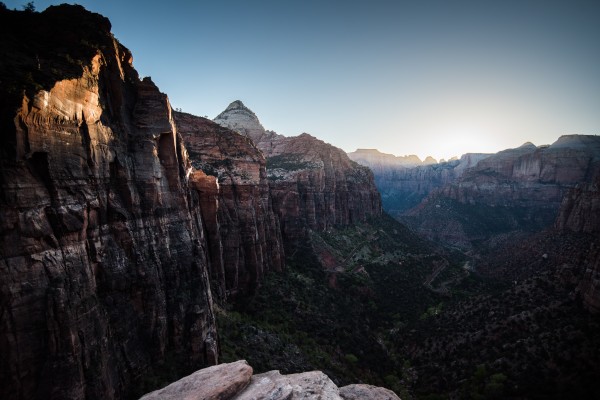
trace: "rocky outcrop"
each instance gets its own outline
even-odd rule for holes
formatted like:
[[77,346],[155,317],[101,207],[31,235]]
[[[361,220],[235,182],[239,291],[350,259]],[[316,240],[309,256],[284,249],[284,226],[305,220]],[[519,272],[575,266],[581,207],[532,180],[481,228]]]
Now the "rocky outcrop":
[[381,200],[375,185],[371,171],[350,160],[343,151],[306,133],[295,137],[287,137],[264,130],[253,112],[246,108],[240,101],[235,101],[214,120],[219,124],[249,135],[267,159],[267,171],[273,207],[279,217],[284,238],[289,244],[300,238],[305,238],[309,229],[323,231],[335,226],[342,226],[364,221],[370,216],[381,215]]
[[388,389],[364,384],[352,384],[340,388],[340,396],[345,400],[360,400],[364,399],[379,400],[396,400],[400,398],[392,391]]
[[[273,210],[267,179],[266,162],[262,154],[248,138],[206,119],[183,113],[175,113],[175,121],[189,153],[192,164],[195,169],[203,171],[218,181],[218,212],[211,207],[205,217],[211,252],[214,282],[225,282],[225,288],[220,288],[219,292],[225,289],[228,294],[247,293],[253,291],[266,272],[271,270],[278,271],[283,268],[284,254],[279,221]],[[208,223],[212,215],[217,215],[217,221]],[[213,201],[214,194],[205,192]]]
[[282,375],[277,371],[272,371],[252,376],[252,369],[245,361],[241,360],[233,363],[223,364],[198,371],[171,384],[164,388],[143,396],[140,400],[179,399],[215,400],[219,399],[248,400],[268,399],[275,400],[292,400],[296,399],[317,400],[399,400],[395,393],[387,389],[368,385],[351,385],[339,388],[321,371],[313,371],[288,375]]
[[[527,232],[539,231],[552,225],[556,217],[563,198],[569,189],[580,183],[591,182],[600,165],[600,137],[572,135],[560,137],[553,145],[537,147],[529,142],[518,148],[506,150],[481,160],[474,166],[465,170],[459,179],[434,191],[418,206],[408,212],[403,220],[415,229],[431,239],[468,249],[475,243],[490,240],[494,235],[520,231]],[[446,234],[445,229],[450,226],[454,227]]]
[[[78,6],[63,5],[38,13],[0,11],[4,53],[2,71],[29,71],[21,81],[19,76],[9,76],[9,84],[2,83],[0,181],[0,398],[23,399],[41,398],[48,399],[119,398],[131,396],[141,376],[152,376],[167,358],[182,372],[217,363],[218,346],[209,283],[204,223],[200,209],[200,196],[187,179],[193,171],[173,122],[168,100],[148,78],[141,81],[132,66],[132,55],[111,36],[109,21]],[[197,185],[213,185],[197,176]]]
[[252,377],[253,371],[252,367],[244,360],[231,363],[218,365],[199,370],[163,388],[147,394],[143,396],[140,400],[205,400],[230,399],[248,386]]

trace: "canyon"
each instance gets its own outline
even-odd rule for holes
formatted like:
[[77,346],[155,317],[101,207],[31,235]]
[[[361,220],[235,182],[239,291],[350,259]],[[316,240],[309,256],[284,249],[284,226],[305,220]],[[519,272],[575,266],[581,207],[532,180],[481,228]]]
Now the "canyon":
[[[173,112],[166,95],[160,92],[150,78],[140,79],[132,64],[132,54],[111,35],[109,20],[80,6],[54,6],[41,13],[1,10],[3,42],[2,76],[12,84],[2,86],[2,126],[0,229],[1,310],[0,315],[0,398],[123,398],[141,394],[133,383],[152,379],[175,365],[176,376],[219,361],[219,343],[213,303],[257,290],[265,273],[283,269],[284,238],[293,245],[293,238],[305,237],[309,230],[353,223],[381,213],[379,197],[368,169],[350,164],[343,152],[323,143],[306,168],[293,170],[288,179],[279,179],[277,188],[268,185],[264,156],[249,139],[199,117]],[[348,195],[356,189],[360,196]]]
[[493,154],[467,154],[449,161],[394,156],[366,148],[349,154],[307,133],[288,137],[264,128],[256,114],[237,99],[213,120],[172,109],[168,97],[147,77],[141,79],[133,66],[133,55],[113,37],[109,20],[80,6],[60,5],[39,13],[0,10],[1,51],[8,56],[0,60],[0,359],[0,398],[29,399],[229,398],[397,398],[527,398],[594,397],[600,394],[597,384],[600,316],[600,136],[565,135],[549,146],[525,145]]

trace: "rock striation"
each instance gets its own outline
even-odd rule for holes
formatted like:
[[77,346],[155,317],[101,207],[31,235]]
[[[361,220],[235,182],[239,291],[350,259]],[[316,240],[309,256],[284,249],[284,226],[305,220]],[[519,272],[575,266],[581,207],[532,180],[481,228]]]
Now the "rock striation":
[[293,400],[298,399],[317,400],[400,400],[394,392],[384,388],[359,384],[346,386],[339,389],[322,371],[313,371],[288,375],[282,375],[277,371],[272,371],[252,376],[252,369],[244,359],[233,363],[219,365],[200,370],[171,384],[164,388],[145,395],[140,400],[170,399],[211,400],[223,399],[240,400],[257,400],[261,399],[282,400]]
[[217,334],[209,282],[206,236],[198,186],[216,188],[215,181],[196,176],[195,186],[188,181],[193,169],[176,129],[167,97],[147,78],[140,80],[132,65],[132,54],[112,37],[109,20],[77,6],[61,5],[37,14],[0,10],[3,55],[1,74],[10,83],[1,85],[0,222],[0,398],[23,399],[42,398],[46,399],[121,398],[131,396],[140,377],[154,374],[154,368],[169,359],[183,372],[218,362]]
[[307,237],[308,229],[324,231],[334,226],[343,226],[364,221],[370,216],[378,216],[382,213],[380,196],[375,186],[371,171],[349,159],[343,151],[306,133],[293,137],[286,137],[273,132],[265,131],[255,114],[243,105],[242,101],[235,101],[214,120],[219,124],[249,136],[265,156],[267,160],[266,166],[273,207],[280,220],[284,240],[288,245],[299,239]]
[[465,169],[460,178],[431,192],[421,204],[408,212],[403,220],[429,238],[468,249],[475,241],[488,240],[491,234],[513,231],[535,231],[551,226],[557,216],[563,198],[569,189],[580,183],[590,182],[600,166],[600,136],[567,135],[560,138],[552,145],[536,147],[531,142],[514,149],[505,150],[481,160],[473,167]]
[[[284,254],[279,220],[273,210],[266,170],[266,160],[250,139],[209,120],[184,113],[174,113],[178,132],[182,137],[188,151],[193,167],[218,180],[218,194],[207,191],[201,191],[201,198],[210,197],[209,201],[218,200],[219,207],[203,207],[207,212],[205,217],[207,233],[210,238],[213,282],[226,284],[224,288],[219,287],[217,292],[231,295],[252,292],[267,271],[279,271],[283,268]],[[210,219],[217,215],[216,221]]]

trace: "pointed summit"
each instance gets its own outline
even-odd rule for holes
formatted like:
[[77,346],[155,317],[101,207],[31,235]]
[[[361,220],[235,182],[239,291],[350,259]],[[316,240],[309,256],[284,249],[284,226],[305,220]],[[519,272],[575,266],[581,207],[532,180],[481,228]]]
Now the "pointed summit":
[[257,143],[260,139],[265,134],[265,130],[255,113],[244,105],[242,101],[238,100],[235,100],[222,112],[213,120],[215,122],[222,126],[226,127],[248,137]]
[[249,108],[247,108],[241,100],[236,100],[232,102],[231,102],[224,112],[226,112],[236,110],[243,110],[255,115]]

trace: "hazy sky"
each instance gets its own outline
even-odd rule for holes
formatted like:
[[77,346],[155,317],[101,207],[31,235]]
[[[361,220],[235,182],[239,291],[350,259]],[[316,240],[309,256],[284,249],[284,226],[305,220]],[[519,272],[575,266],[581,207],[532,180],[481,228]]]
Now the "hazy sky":
[[[600,134],[600,1],[416,1],[288,0],[166,1],[80,0],[75,2],[110,18],[115,36],[134,53],[134,65],[142,76],[149,76],[170,99],[173,106],[194,114],[213,118],[233,100],[240,99],[254,111],[266,128],[288,136],[307,132],[350,152],[358,148],[375,148],[398,155],[412,154],[447,158],[467,152],[494,152],[530,141],[538,145],[551,143],[563,134]],[[67,1],[53,1],[34,1],[38,11]],[[25,1],[3,1],[10,8],[21,8]]]

